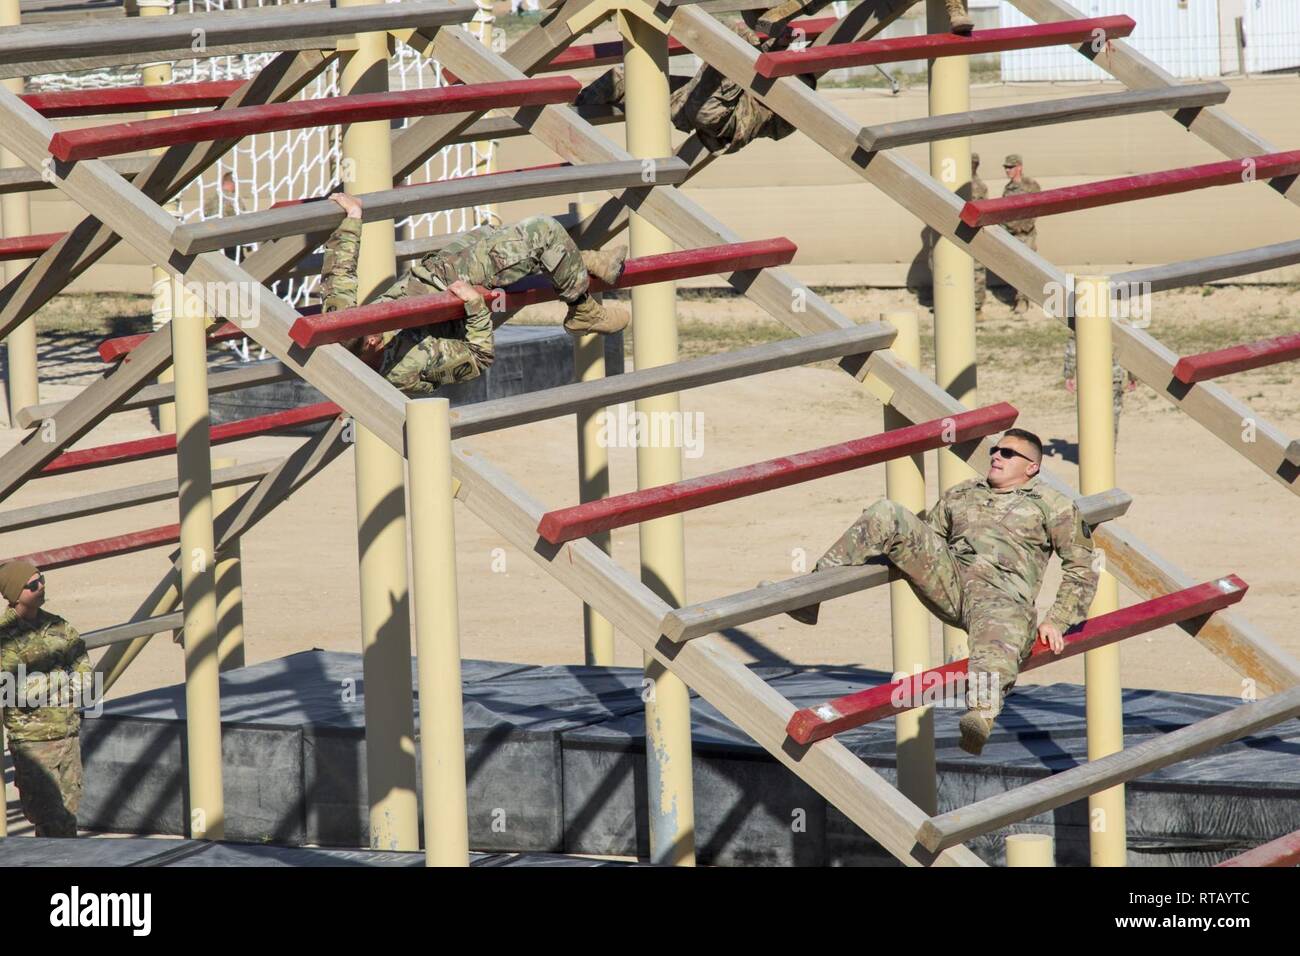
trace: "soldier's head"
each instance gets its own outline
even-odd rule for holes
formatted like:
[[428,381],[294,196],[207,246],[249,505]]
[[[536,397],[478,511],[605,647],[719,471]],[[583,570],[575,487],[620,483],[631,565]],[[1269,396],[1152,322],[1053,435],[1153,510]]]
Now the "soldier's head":
[[1006,156],[1003,164],[1004,172],[1010,181],[1017,182],[1021,179],[1023,171],[1022,157],[1017,152]]
[[1018,487],[1033,478],[1040,471],[1043,448],[1041,440],[1033,433],[1023,429],[1013,428],[1006,431],[991,449],[991,457],[987,479],[990,486],[999,489]]
[[0,593],[10,608],[14,609],[21,617],[29,617],[42,606],[45,600],[44,577],[31,562],[23,560],[13,560],[0,565]]
[[226,171],[222,177],[220,185],[223,192],[233,195],[236,191],[236,182],[232,172]]

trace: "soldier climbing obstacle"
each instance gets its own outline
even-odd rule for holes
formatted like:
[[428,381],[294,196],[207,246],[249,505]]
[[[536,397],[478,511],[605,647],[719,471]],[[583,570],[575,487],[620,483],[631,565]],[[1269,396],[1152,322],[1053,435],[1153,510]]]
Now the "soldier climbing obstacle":
[[[374,301],[379,302],[449,291],[465,302],[466,319],[366,336],[344,344],[407,395],[427,395],[441,386],[476,379],[494,360],[494,327],[486,302],[475,286],[501,288],[532,275],[546,275],[568,307],[564,327],[573,334],[619,332],[631,319],[626,310],[605,307],[587,292],[590,274],[613,286],[621,276],[628,249],[624,245],[603,253],[578,249],[562,226],[552,218],[538,216],[505,228],[482,226],[459,237],[445,247],[424,257]],[[361,202],[348,194],[336,193],[330,196],[348,215],[326,242],[320,292],[323,313],[355,306],[357,295],[356,267],[361,235]]]
[[[988,475],[950,487],[924,518],[889,500],[875,501],[819,560],[814,570],[861,564],[882,554],[903,573],[919,600],[944,623],[965,629],[971,639],[965,714],[960,721],[962,749],[976,755],[982,752],[1005,696],[1032,650],[1035,636],[1059,655],[1064,646],[1062,632],[1085,619],[1100,577],[1094,568],[1091,532],[1072,500],[1035,481],[1041,465],[1042,443],[1033,433],[1013,427],[993,447]],[[1038,625],[1035,604],[1052,551],[1061,558],[1064,576],[1048,618]],[[788,612],[801,623],[816,624],[819,604]]]

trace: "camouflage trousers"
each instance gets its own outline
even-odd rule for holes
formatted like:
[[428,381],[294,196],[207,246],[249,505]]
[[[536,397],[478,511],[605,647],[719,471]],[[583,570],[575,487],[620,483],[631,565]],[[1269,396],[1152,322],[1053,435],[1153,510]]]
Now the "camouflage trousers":
[[[1121,413],[1123,406],[1124,394],[1130,375],[1114,357],[1112,369],[1113,431],[1115,440],[1117,440]],[[1076,379],[1077,386],[1077,342],[1072,334],[1066,341],[1062,376],[1066,379]]]
[[[1026,245],[1032,250],[1037,251],[1036,238],[1036,230],[1026,233],[1011,233],[1014,237]],[[1016,289],[1016,307],[1020,308],[1022,305],[1027,308],[1031,302],[1023,292]]]
[[[943,538],[920,517],[896,503],[882,498],[871,505],[817,563],[817,569],[863,564],[870,558],[883,555],[902,573],[919,601],[943,623],[964,629],[970,637],[969,687],[988,686],[994,675],[1003,695],[1014,685],[1023,662],[1030,655],[1037,632],[1037,610],[1032,604],[1027,604],[972,573],[970,567],[961,563]],[[1000,709],[1000,701],[992,701],[993,711]]]
[[79,734],[47,741],[9,741],[21,807],[26,819],[33,824],[37,837],[75,837],[77,833],[76,813],[80,802],[83,782]]

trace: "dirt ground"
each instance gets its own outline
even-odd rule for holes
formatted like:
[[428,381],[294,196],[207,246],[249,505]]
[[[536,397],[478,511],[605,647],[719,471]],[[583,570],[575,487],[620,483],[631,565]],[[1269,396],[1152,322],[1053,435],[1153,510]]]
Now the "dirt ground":
[[[1295,567],[1300,510],[1291,494],[1141,385],[1126,397],[1118,450],[1118,484],[1136,499],[1123,525],[1200,581],[1236,571],[1252,585],[1239,611],[1283,647],[1300,657],[1300,592]],[[359,651],[353,469],[348,452],[247,536],[243,544],[248,662],[259,662],[310,648]],[[884,487],[883,469],[871,468],[695,512],[686,517],[689,602],[703,600],[790,575],[801,548],[810,564]],[[882,427],[879,404],[847,375],[827,365],[789,370],[683,393],[682,408],[699,422],[700,455],[684,459],[687,477],[874,433]],[[459,592],[464,656],[545,664],[582,661],[581,605],[576,598],[462,507],[457,513]],[[1061,386],[1060,360],[1066,331],[1036,309],[1022,318],[991,302],[980,325],[979,401],[1012,401],[1021,411],[1020,424],[1039,433],[1054,451],[1047,467],[1074,484],[1074,400]],[[881,588],[832,603],[814,630],[781,618],[748,626],[728,639],[740,659],[890,666],[888,595]],[[1294,330],[1300,291],[1283,287],[1222,287],[1158,295],[1149,332],[1183,354]],[[85,631],[126,620],[166,568],[165,551],[157,550],[51,573],[49,605]],[[572,419],[561,419],[476,437],[465,442],[550,508],[577,502],[576,455]],[[1170,627],[1122,645],[1125,686],[1237,694],[1241,678],[1183,632]],[[702,354],[781,337],[787,333],[745,300],[684,292],[680,303],[683,355]],[[69,398],[96,373],[93,325],[130,311],[130,300],[59,306],[84,313],[80,331],[46,335],[43,401]],[[175,522],[175,505],[164,503],[2,536],[1,554],[18,554]],[[1222,385],[1288,434],[1300,435],[1300,402],[1292,365],[1236,375]],[[163,459],[31,482],[5,504],[10,508],[166,477],[174,462]],[[114,696],[182,680],[182,651],[163,635],[155,639],[114,689]],[[828,292],[831,303],[860,322],[893,308],[916,306],[916,298],[902,289]],[[80,442],[84,446],[154,434],[145,411],[115,415]],[[223,448],[218,453],[252,461],[286,454],[299,439],[262,438]],[[616,446],[610,456],[614,493],[635,488],[634,449]],[[1029,675],[1028,682],[1082,681],[1083,663],[1078,658]],[[624,567],[636,567],[636,530],[614,533],[614,556]],[[616,663],[638,665],[642,654],[629,640],[617,640]],[[1060,577],[1054,561],[1038,603],[1049,606]],[[932,341],[929,313],[921,310],[927,365]],[[4,448],[21,439],[22,432],[0,430]],[[935,466],[926,456],[933,501]],[[55,305],[44,320],[57,325]],[[931,637],[938,659],[938,626]]]

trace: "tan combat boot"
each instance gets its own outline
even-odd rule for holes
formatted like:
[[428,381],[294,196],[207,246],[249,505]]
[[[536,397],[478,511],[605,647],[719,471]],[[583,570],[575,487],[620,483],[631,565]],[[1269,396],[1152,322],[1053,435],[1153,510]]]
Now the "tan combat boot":
[[973,29],[973,21],[967,12],[964,0],[944,0],[950,20],[950,29],[954,34],[969,35]]
[[982,673],[977,675],[968,673],[967,706],[971,709],[958,721],[961,737],[959,746],[966,752],[976,756],[980,755],[991,734],[995,719],[1002,706],[1001,686],[990,682],[996,679],[995,675]]
[[622,276],[628,252],[627,245],[621,245],[608,250],[581,250],[581,258],[589,276],[600,279],[606,286],[613,287]]
[[625,309],[617,307],[605,308],[603,304],[591,295],[584,294],[581,298],[569,305],[564,321],[565,330],[573,334],[585,334],[593,332],[607,335],[620,331],[628,326],[631,318],[630,313]]

